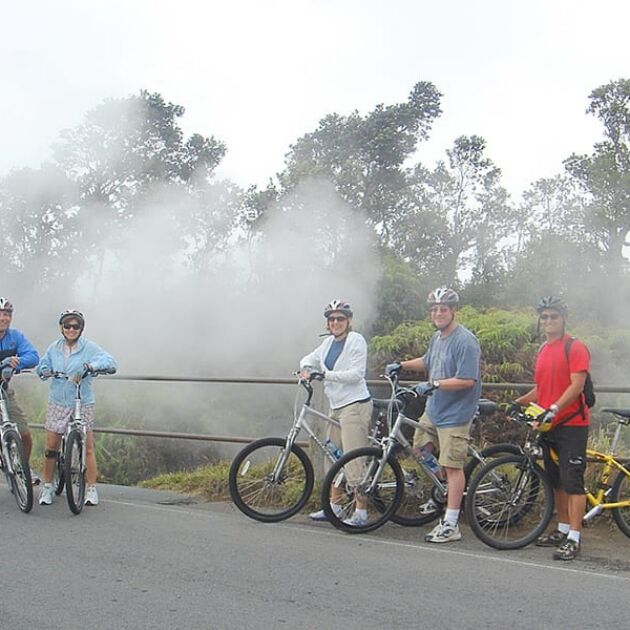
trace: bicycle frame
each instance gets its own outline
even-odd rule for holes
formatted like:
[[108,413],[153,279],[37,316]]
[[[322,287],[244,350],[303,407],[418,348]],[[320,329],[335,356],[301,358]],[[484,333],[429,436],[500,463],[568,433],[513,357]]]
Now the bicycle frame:
[[321,419],[334,426],[340,427],[339,422],[325,414],[313,408],[311,403],[314,391],[310,382],[300,378],[299,383],[307,392],[307,399],[302,404],[299,414],[294,414],[294,420],[291,428],[286,438],[285,447],[277,461],[271,474],[272,479],[276,481],[282,473],[284,467],[294,444],[303,429],[331,462],[336,461],[334,457],[328,450],[307,421],[307,416],[311,416]]
[[5,440],[3,438],[6,431],[13,429],[19,433],[17,425],[11,421],[8,411],[8,405],[4,388],[0,386],[0,411],[2,419],[0,423],[0,437],[2,460],[5,471],[11,474],[15,474],[12,465],[11,458],[6,450]]

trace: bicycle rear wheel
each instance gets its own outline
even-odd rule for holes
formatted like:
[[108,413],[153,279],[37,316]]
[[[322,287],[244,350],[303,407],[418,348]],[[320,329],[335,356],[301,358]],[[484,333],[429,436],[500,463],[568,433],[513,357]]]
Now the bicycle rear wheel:
[[[270,437],[258,440],[248,445],[237,454],[231,465],[229,473],[229,493],[236,507],[248,517],[263,522],[276,522],[284,520],[298,513],[304,506],[311,495],[314,483],[313,467],[306,453],[298,445],[293,445],[289,453],[285,455],[286,439]],[[281,465],[281,457],[285,457],[285,461]]]
[[[353,450],[342,457],[333,465],[326,475],[322,489],[322,506],[330,522],[337,528],[348,533],[364,533],[377,529],[387,522],[397,509],[403,494],[403,474],[397,460],[391,455],[386,462],[381,462],[382,450],[376,447],[366,447]],[[349,522],[355,514],[355,510],[363,505],[367,509],[367,516],[364,521]]]
[[64,475],[67,501],[70,509],[74,514],[79,514],[83,509],[85,494],[86,476],[84,452],[85,445],[81,432],[77,430],[72,430],[68,435],[64,457]]
[[[611,502],[630,501],[630,476],[621,472],[619,472],[613,484],[611,494]],[[630,507],[620,507],[612,509],[612,514],[615,521],[619,528],[626,536],[630,537]]]
[[[403,490],[400,502],[396,510],[391,516],[392,521],[403,526],[419,526],[427,524],[435,520],[443,513],[445,497],[437,495],[437,489],[423,467],[404,449],[395,455],[400,466],[403,477]],[[432,500],[431,505],[438,506],[434,510],[426,512],[430,498]]]
[[466,500],[465,509],[468,522],[475,535],[485,544],[498,549],[514,549],[523,547],[534,541],[546,528],[551,518],[554,504],[552,488],[543,471],[536,463],[530,461],[524,456],[507,455],[491,461],[482,467],[477,476],[471,481]]
[[5,432],[3,437],[7,453],[10,460],[6,466],[5,471],[7,475],[13,495],[20,510],[27,513],[32,509],[33,503],[33,494],[30,468],[25,456],[24,450],[21,438],[19,433],[12,428]]
[[65,483],[64,470],[64,465],[63,450],[61,451],[57,452],[53,474],[52,485],[56,495],[59,496],[63,491]]

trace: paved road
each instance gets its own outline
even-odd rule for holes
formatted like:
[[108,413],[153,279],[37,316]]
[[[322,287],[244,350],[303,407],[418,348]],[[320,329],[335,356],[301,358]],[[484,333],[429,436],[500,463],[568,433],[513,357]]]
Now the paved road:
[[310,629],[437,628],[536,629],[620,627],[630,594],[630,541],[612,529],[593,538],[582,559],[568,565],[550,561],[549,551],[533,547],[515,552],[498,552],[483,546],[468,532],[461,543],[436,547],[421,542],[424,529],[404,529],[391,524],[371,535],[349,537],[324,524],[311,524],[302,516],[281,524],[267,525],[249,520],[226,504],[166,504],[182,498],[170,493],[101,485],[102,504],[73,517],[61,496],[51,507],[35,506],[31,515],[20,514],[5,486],[0,486],[1,566],[0,628],[95,629]]

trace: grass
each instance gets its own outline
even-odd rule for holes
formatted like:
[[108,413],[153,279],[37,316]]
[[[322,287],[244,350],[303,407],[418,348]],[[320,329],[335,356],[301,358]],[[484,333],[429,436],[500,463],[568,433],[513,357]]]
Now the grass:
[[167,490],[200,496],[210,501],[220,501],[229,500],[228,481],[228,474],[230,463],[225,460],[216,464],[203,466],[190,471],[182,471],[162,474],[139,483],[141,487],[154,489]]
[[[231,501],[228,486],[228,475],[230,462],[223,461],[216,464],[202,466],[191,471],[183,471],[163,474],[141,482],[137,485],[146,488],[172,491],[201,497],[208,501]],[[313,491],[303,511],[312,511],[320,508],[321,482],[316,481]],[[295,495],[292,488],[288,488],[289,492],[285,495],[288,501],[294,501]],[[295,492],[299,492],[299,488],[294,488]]]

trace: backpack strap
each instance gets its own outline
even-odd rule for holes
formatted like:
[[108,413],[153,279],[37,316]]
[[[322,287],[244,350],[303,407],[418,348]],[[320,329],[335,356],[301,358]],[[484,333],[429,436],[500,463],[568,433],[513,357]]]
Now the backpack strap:
[[[582,415],[583,418],[586,419],[584,409],[584,395],[583,391],[579,394],[580,406],[579,410],[561,421],[555,426],[559,426],[570,420],[578,415]],[[567,365],[570,372],[570,351],[573,343],[577,338],[574,336],[570,336],[566,341],[564,345],[565,356],[567,361]]]

